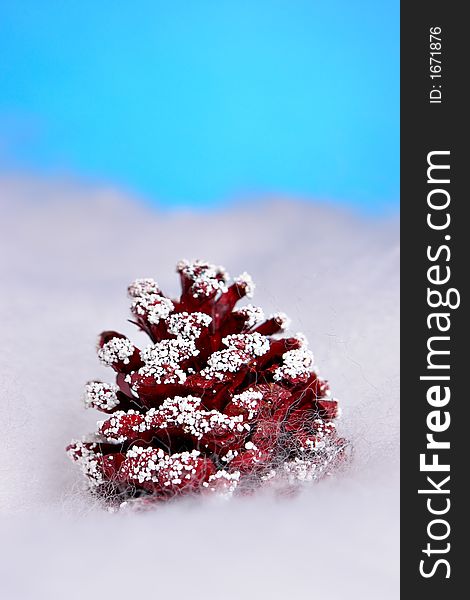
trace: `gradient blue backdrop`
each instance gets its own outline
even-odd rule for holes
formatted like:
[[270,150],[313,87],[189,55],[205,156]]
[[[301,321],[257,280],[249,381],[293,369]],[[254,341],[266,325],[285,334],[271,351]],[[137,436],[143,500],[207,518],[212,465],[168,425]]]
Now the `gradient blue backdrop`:
[[69,174],[116,183],[151,199],[170,205],[204,205],[248,195],[278,194],[353,203],[372,211],[398,203],[399,173],[399,0],[237,0],[149,1],[65,0],[1,1],[0,6],[0,170]]

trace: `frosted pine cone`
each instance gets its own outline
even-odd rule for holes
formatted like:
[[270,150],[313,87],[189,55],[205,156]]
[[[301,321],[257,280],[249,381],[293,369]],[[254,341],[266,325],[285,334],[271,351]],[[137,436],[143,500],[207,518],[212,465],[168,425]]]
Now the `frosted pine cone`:
[[345,441],[337,436],[333,421],[338,413],[337,401],[331,398],[327,382],[319,378],[313,369],[313,357],[303,336],[283,337],[278,336],[287,326],[287,317],[280,313],[265,317],[261,308],[249,305],[236,309],[235,305],[241,298],[253,296],[254,283],[246,272],[230,283],[225,269],[200,261],[182,261],[176,266],[181,278],[182,292],[179,301],[166,298],[153,279],[138,279],[128,288],[135,324],[150,337],[152,343],[140,351],[127,337],[114,331],[103,332],[99,338],[98,358],[116,371],[116,385],[93,381],[86,384],[85,405],[107,413],[106,419],[97,423],[98,431],[88,441],[74,442],[66,450],[81,467],[95,493],[114,501],[138,498],[140,502],[151,502],[190,492],[218,492],[229,493],[275,482],[289,485],[297,481],[317,479],[344,454]]

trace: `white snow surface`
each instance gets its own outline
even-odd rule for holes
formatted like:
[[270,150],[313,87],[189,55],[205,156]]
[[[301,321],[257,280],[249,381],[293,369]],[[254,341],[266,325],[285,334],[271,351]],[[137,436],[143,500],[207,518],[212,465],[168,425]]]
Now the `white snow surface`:
[[[7,599],[64,600],[151,598],[196,599],[282,599],[357,600],[398,598],[399,561],[398,396],[399,381],[398,218],[368,218],[328,205],[286,200],[248,201],[212,212],[167,212],[134,202],[114,190],[68,182],[2,177],[0,181],[0,366],[0,466],[0,528],[0,596]],[[130,324],[126,286],[137,277],[154,277],[166,292],[178,292],[177,259],[200,258],[225,266],[233,277],[247,270],[257,284],[254,301],[269,314],[280,310],[292,317],[291,333],[301,331],[307,336],[321,374],[327,378],[344,411],[337,424],[341,433],[351,439],[355,450],[350,467],[308,487],[297,497],[281,498],[265,494],[229,501],[184,499],[144,513],[107,513],[88,497],[79,470],[63,451],[69,441],[93,430],[100,413],[85,409],[81,400],[85,382],[96,377],[113,382],[113,372],[98,364],[94,348],[99,331],[116,328],[141,345],[145,337]]]

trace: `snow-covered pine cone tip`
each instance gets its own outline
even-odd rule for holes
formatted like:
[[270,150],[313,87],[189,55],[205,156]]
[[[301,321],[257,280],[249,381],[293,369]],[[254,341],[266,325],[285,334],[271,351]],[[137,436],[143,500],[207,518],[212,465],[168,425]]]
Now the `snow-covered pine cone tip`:
[[166,297],[154,279],[136,279],[128,289],[135,324],[149,336],[152,343],[140,351],[124,334],[106,330],[99,338],[98,359],[117,373],[115,384],[91,381],[85,385],[85,406],[108,413],[105,419],[97,423],[97,432],[83,441],[74,442],[66,448],[71,458],[78,463],[95,493],[115,503],[135,501],[146,503],[167,499],[178,494],[200,492],[229,494],[251,490],[260,485],[286,484],[315,479],[328,472],[332,465],[342,458],[347,443],[337,435],[334,420],[338,414],[337,401],[331,397],[327,383],[314,371],[313,358],[304,336],[279,337],[288,325],[288,318],[281,312],[265,317],[262,309],[250,304],[236,309],[237,301],[253,295],[254,285],[250,276],[244,273],[229,283],[229,276],[223,268],[199,260],[191,262],[184,260],[178,263],[182,292],[179,301]]

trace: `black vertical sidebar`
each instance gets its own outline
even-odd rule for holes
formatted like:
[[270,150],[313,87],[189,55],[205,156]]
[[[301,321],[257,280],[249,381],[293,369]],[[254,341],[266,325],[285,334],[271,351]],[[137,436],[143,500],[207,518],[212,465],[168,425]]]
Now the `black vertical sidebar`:
[[[401,358],[402,374],[401,399],[401,597],[405,599],[459,598],[466,595],[466,578],[470,576],[470,567],[466,566],[468,519],[470,504],[466,482],[470,479],[469,456],[470,431],[469,414],[470,396],[464,384],[470,371],[468,343],[469,330],[467,306],[470,253],[470,192],[465,188],[470,172],[467,145],[469,122],[465,90],[470,87],[470,70],[466,64],[470,55],[469,25],[463,14],[465,3],[430,0],[421,3],[401,2],[401,316]],[[444,303],[450,289],[458,290],[461,305],[455,309],[444,305],[431,308],[428,302],[428,289],[441,291]],[[450,471],[421,471],[419,455],[424,453],[427,465],[436,453],[438,465],[450,464]],[[427,448],[429,434],[444,444],[436,450]],[[433,406],[428,401],[428,389],[433,386],[441,386],[439,395],[435,390]],[[439,166],[429,172],[431,182],[427,181],[428,160]],[[450,391],[450,400],[445,405],[442,395],[446,386]],[[457,293],[450,292],[450,304],[457,304]],[[432,350],[444,350],[442,354],[429,354],[429,342]],[[439,294],[433,294],[430,301],[438,305]],[[442,282],[448,277],[446,283],[430,283],[429,278]],[[421,375],[430,378],[438,376],[444,379],[420,379]],[[429,341],[432,336],[445,338]],[[438,269],[427,271],[438,264]],[[440,313],[439,318],[429,315]]]

